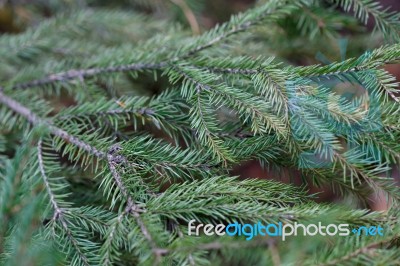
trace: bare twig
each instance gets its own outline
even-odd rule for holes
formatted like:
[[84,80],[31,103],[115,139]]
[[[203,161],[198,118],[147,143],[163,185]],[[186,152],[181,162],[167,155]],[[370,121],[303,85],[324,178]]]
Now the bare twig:
[[272,238],[269,238],[268,247],[269,248],[272,260],[274,266],[278,266],[281,265],[281,260],[279,255],[279,251],[276,244],[276,239]]
[[198,23],[196,17],[193,12],[187,4],[185,0],[169,0],[172,2],[176,5],[181,8],[192,30],[193,34],[198,35],[200,34],[200,28]]

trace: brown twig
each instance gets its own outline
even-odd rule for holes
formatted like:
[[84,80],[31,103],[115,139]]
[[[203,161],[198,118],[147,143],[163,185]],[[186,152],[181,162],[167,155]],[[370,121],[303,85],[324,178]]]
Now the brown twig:
[[187,4],[185,0],[169,0],[173,3],[182,9],[182,11],[184,14],[192,30],[193,34],[198,35],[200,34],[200,28],[198,23],[196,17],[193,12]]

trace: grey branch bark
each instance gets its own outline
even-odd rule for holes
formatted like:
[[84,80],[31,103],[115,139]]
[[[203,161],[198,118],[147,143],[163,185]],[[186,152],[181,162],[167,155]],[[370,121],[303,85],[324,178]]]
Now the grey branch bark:
[[44,78],[14,85],[11,89],[24,89],[51,84],[57,82],[64,82],[76,79],[82,79],[106,73],[125,72],[129,71],[162,69],[167,67],[179,60],[184,60],[204,50],[209,48],[235,34],[245,31],[249,28],[256,25],[261,20],[267,17],[272,12],[266,12],[258,17],[257,19],[250,21],[245,21],[237,25],[233,25],[231,29],[211,39],[207,42],[199,45],[191,49],[182,55],[173,57],[156,63],[134,63],[126,65],[113,66],[101,68],[75,69],[64,72],[52,74]]
[[50,133],[74,145],[99,158],[103,159],[107,159],[107,154],[104,152],[96,148],[76,137],[71,135],[64,130],[55,126],[49,121],[42,118],[38,116],[29,109],[13,99],[7,96],[2,92],[0,87],[0,103],[5,105],[16,113],[28,120],[28,122],[34,126],[38,126],[43,125],[50,131]]
[[72,70],[55,74],[52,74],[42,79],[39,79],[24,83],[15,85],[11,88],[16,89],[25,89],[38,86],[42,86],[53,83],[58,82],[65,82],[76,79],[82,79],[93,76],[106,73],[122,72],[138,70],[151,69],[157,69],[165,67],[168,65],[168,62],[162,62],[158,63],[141,63],[125,65],[107,67],[103,68],[96,68]]
[[[18,114],[26,118],[32,125],[36,126],[45,125],[53,135],[57,136],[99,158],[107,160],[115,182],[127,200],[126,213],[130,213],[134,217],[144,236],[150,244],[154,253],[159,261],[161,253],[155,243],[149,231],[139,215],[141,211],[130,196],[127,189],[124,185],[120,176],[116,169],[116,165],[122,163],[127,163],[127,159],[123,156],[117,154],[117,148],[112,146],[108,153],[103,152],[81,140],[71,135],[67,132],[51,124],[50,122],[39,117],[29,109],[13,99],[7,96],[2,92],[0,86],[0,103],[5,105]],[[60,220],[64,229],[68,231],[62,217],[62,209],[60,209],[55,201],[52,193],[50,193],[51,202],[55,210],[55,217]],[[42,175],[46,184],[46,188],[49,189],[46,175],[45,175],[41,153],[41,140],[38,147],[39,151],[39,164]]]

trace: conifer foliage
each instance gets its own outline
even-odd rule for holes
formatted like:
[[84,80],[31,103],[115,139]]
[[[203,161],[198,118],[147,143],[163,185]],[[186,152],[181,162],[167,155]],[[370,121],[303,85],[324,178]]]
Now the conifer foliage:
[[[393,170],[400,161],[400,104],[397,79],[384,68],[390,64],[400,63],[400,13],[384,8],[375,0],[271,0],[257,2],[255,6],[200,34],[193,35],[183,19],[157,18],[145,13],[95,6],[64,7],[55,16],[16,35],[0,35],[0,262],[4,265],[400,265],[400,218],[399,214],[400,190],[393,177]],[[292,236],[283,241],[277,237],[257,236],[247,242],[244,237],[188,235],[188,223],[192,220],[203,224],[254,223],[346,223],[353,227],[379,225],[384,228],[384,235],[316,236]],[[301,179],[301,187],[279,180],[238,177],[231,170],[249,160],[259,161],[266,171]],[[151,10],[162,4],[166,15],[180,8],[188,16],[202,12],[199,1],[133,1],[135,6]],[[326,64],[304,64],[320,50],[331,58],[336,48],[336,40],[348,33],[350,58]],[[307,193],[312,186],[334,191],[337,199],[334,203],[318,203],[319,194]],[[384,213],[369,210],[370,197],[377,194],[390,206]],[[374,20],[375,30],[368,33],[364,27],[370,17]],[[340,92],[340,88],[359,92],[345,98]]]

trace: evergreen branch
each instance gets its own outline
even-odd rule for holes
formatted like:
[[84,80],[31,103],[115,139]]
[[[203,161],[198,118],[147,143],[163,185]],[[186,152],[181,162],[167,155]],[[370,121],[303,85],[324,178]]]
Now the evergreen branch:
[[246,57],[220,58],[216,59],[204,58],[199,57],[191,60],[195,63],[194,67],[216,74],[241,75],[246,77],[250,77],[253,82],[255,91],[262,97],[269,102],[271,102],[273,107],[280,112],[287,112],[287,104],[288,98],[286,94],[285,82],[291,79],[293,75],[280,67],[280,64],[274,62],[274,57],[267,58],[257,57],[259,58]]
[[346,261],[350,261],[355,258],[362,255],[366,255],[375,256],[372,254],[368,254],[371,250],[378,249],[378,247],[389,243],[393,240],[392,239],[386,240],[385,240],[374,242],[368,245],[355,250],[352,252],[340,258],[335,259],[327,262],[326,263],[318,264],[320,266],[332,266],[339,265],[346,262]]
[[330,64],[326,66],[320,66],[316,65],[312,66],[291,68],[290,71],[293,71],[301,77],[317,81],[334,77],[340,80],[348,80],[351,82],[364,85],[368,90],[376,93],[376,95],[381,96],[382,94],[390,96],[395,102],[399,103],[400,101],[394,93],[397,91],[398,83],[395,78],[386,71],[378,68],[384,65],[398,62],[400,59],[400,46],[397,44],[389,46],[385,46],[364,54],[357,58],[353,58],[340,62]]
[[[373,154],[375,158],[382,160],[386,159],[388,161],[392,159],[395,162],[400,162],[400,152],[399,145],[396,141],[392,142],[393,141],[390,136],[385,135],[390,133],[383,133],[381,134],[369,134],[361,137],[361,139],[365,141],[363,145],[362,145],[365,151]],[[380,151],[376,154],[376,150]]]
[[373,89],[373,83],[377,83],[378,90],[379,92],[379,89],[389,95],[391,99],[393,99],[395,102],[400,103],[400,99],[394,93],[398,91],[399,83],[400,82],[397,82],[395,77],[393,77],[390,73],[385,70],[380,70],[375,71],[374,79],[371,85],[371,89]]
[[43,125],[54,135],[62,139],[67,142],[72,144],[81,149],[101,159],[106,159],[108,154],[96,148],[74,136],[70,135],[69,133],[64,130],[53,125],[50,122],[39,117],[29,109],[18,102],[10,98],[0,91],[0,103],[5,105],[16,113],[24,117],[28,122],[34,126],[39,126]]
[[365,24],[367,24],[369,16],[373,16],[375,23],[375,28],[379,29],[388,39],[392,39],[397,42],[400,38],[399,30],[400,32],[400,16],[398,12],[394,11],[388,13],[388,9],[384,9],[380,4],[375,1],[371,0],[330,0],[331,2],[338,3],[348,13],[352,8],[356,16]]
[[186,252],[205,251],[218,251],[222,249],[234,249],[251,248],[269,246],[272,240],[268,238],[266,239],[259,239],[245,242],[241,241],[233,242],[226,242],[218,241],[195,245],[197,246],[191,246],[175,248],[167,249],[160,249],[160,254],[165,255],[172,253]]
[[[194,55],[226,39],[231,36],[249,29],[259,24],[268,18],[272,21],[275,21],[285,16],[299,8],[299,4],[291,1],[278,1],[274,0],[239,15],[231,17],[230,21],[225,23],[220,26],[213,29],[194,40],[193,44],[188,45],[189,51],[180,59],[185,59]],[[191,48],[194,43],[195,47]],[[200,46],[195,44],[200,43]]]
[[103,255],[101,261],[103,265],[112,265],[112,262],[110,256],[109,252],[112,252],[108,249],[111,248],[114,241],[117,237],[118,227],[122,225],[123,218],[128,214],[126,207],[118,216],[113,224],[109,227],[109,231],[103,244],[101,250],[104,254]]
[[[356,178],[361,185],[361,178],[373,189],[378,192],[381,190],[391,196],[395,201],[399,201],[400,198],[399,193],[399,188],[394,184],[394,180],[391,178],[378,177],[378,174],[382,173],[390,169],[386,163],[382,165],[379,161],[374,161],[368,158],[364,159],[360,159],[365,155],[359,152],[360,153],[354,154],[355,150],[348,150],[345,154],[341,154],[336,151],[333,152],[334,160],[334,164],[337,162],[342,166],[343,170],[343,176],[345,181],[347,169],[350,173],[350,181],[353,188],[354,186],[354,178]],[[374,164],[379,164],[375,167]],[[333,169],[335,169],[335,165],[334,165]]]
[[370,52],[367,52],[357,58],[351,58],[341,62],[336,62],[325,66],[315,65],[300,67],[292,67],[287,70],[294,72],[302,77],[315,78],[315,79],[322,78],[328,76],[340,75],[353,73],[361,71],[366,71],[377,68],[386,64],[390,64],[398,62],[400,59],[400,44],[389,45],[383,46]]
[[218,136],[216,133],[218,128],[216,119],[212,116],[211,112],[204,103],[204,98],[203,93],[201,90],[194,96],[193,103],[193,107],[191,108],[192,126],[196,131],[197,136],[204,145],[210,147],[213,153],[217,159],[224,162],[232,160],[231,154],[229,150],[224,143]]
[[215,171],[218,165],[213,162],[208,162],[210,158],[209,153],[202,154],[189,149],[183,149],[179,147],[175,147],[162,141],[146,137],[134,137],[122,144],[123,149],[122,154],[130,161],[135,161],[138,169],[158,175],[163,179],[159,181],[164,182],[173,180],[192,179],[200,177],[206,178],[211,176]]
[[[278,1],[271,1],[271,3],[266,4],[255,12],[254,10],[248,11],[247,13],[237,17],[233,17],[230,21],[222,25],[217,29],[204,34],[193,41],[194,47],[188,46],[185,52],[185,47],[181,49],[184,52],[180,55],[174,56],[157,63],[134,63],[126,65],[113,66],[100,68],[76,69],[50,75],[44,78],[20,84],[13,85],[12,89],[24,89],[51,84],[57,82],[65,82],[71,80],[78,79],[82,80],[85,78],[107,73],[124,72],[130,71],[151,70],[162,69],[180,60],[192,57],[194,55],[224,40],[233,35],[246,30],[253,26],[257,25],[262,21],[269,16],[272,16],[274,20],[281,16],[286,15],[298,7],[295,5],[285,5]],[[278,14],[274,14],[274,10],[276,12],[278,9]],[[152,52],[157,54],[157,50]],[[255,16],[251,13],[256,12]],[[208,39],[210,35],[212,39]]]
[[[4,217],[5,226],[0,232],[0,264],[30,264],[113,265],[162,263],[199,265],[276,263],[325,264],[394,264],[398,262],[398,209],[400,190],[394,183],[396,172],[388,179],[389,165],[400,160],[398,81],[382,66],[400,62],[400,44],[380,47],[355,58],[323,65],[289,66],[308,64],[317,50],[328,50],[334,47],[323,37],[312,45],[310,38],[317,36],[327,37],[338,36],[344,30],[356,39],[348,52],[353,55],[369,47],[359,24],[334,6],[311,0],[277,0],[259,1],[258,5],[197,37],[164,21],[122,12],[96,11],[97,0],[93,0],[93,11],[73,12],[47,21],[21,34],[5,35],[0,38],[0,56],[6,60],[0,66],[0,166],[0,220]],[[312,241],[311,247],[325,247],[326,251],[311,254],[309,245],[300,245],[296,253],[286,255],[283,245],[275,245],[271,239],[256,236],[252,242],[239,240],[245,236],[244,230],[236,237],[208,237],[205,224],[254,223],[258,222],[292,224],[302,222],[345,223],[351,226],[373,226],[379,224],[384,227],[384,237],[323,237],[286,239],[290,245]],[[399,40],[399,15],[386,10],[375,0],[331,0],[364,22],[373,15],[378,30],[391,40]],[[267,178],[250,178],[260,172],[235,170],[248,160],[255,160],[268,169]],[[386,203],[393,206],[387,213],[369,211],[371,197],[378,193],[387,196]],[[206,236],[194,237],[182,233],[193,220],[202,225]],[[307,191],[309,184],[329,193],[329,204],[318,202],[328,200]],[[289,183],[304,183],[302,187],[271,180],[271,176],[291,179]],[[189,8],[200,5],[194,0],[184,0]],[[254,28],[265,24],[272,26],[250,34]],[[336,204],[339,200],[344,203],[354,200],[349,208]],[[59,245],[53,250],[43,236]],[[40,140],[32,150],[32,137],[39,136]],[[56,0],[53,5],[64,10],[63,3]],[[159,95],[152,97],[134,97],[146,93]],[[242,177],[231,177],[231,169]],[[162,0],[150,0],[153,7]],[[32,91],[34,87],[43,87],[44,91]],[[278,55],[280,63],[269,55]],[[341,192],[333,197],[331,190]],[[175,7],[163,4],[164,9]],[[374,41],[381,41],[379,34]]]
[[111,100],[104,97],[100,98],[95,102],[86,102],[73,107],[68,108],[58,113],[53,120],[59,124],[66,120],[76,123],[92,125],[94,129],[106,128],[124,140],[128,139],[124,133],[129,133],[132,125],[134,131],[140,130],[140,124],[144,125],[148,124],[153,125],[159,130],[163,130],[178,143],[181,136],[186,139],[190,139],[191,128],[187,114],[185,112],[188,108],[187,103],[177,96],[177,90],[166,91],[155,97],[122,97],[116,100]]
[[25,89],[33,87],[42,86],[50,84],[57,82],[65,82],[76,79],[82,80],[86,78],[98,75],[110,73],[121,72],[135,71],[144,70],[151,70],[160,69],[167,66],[169,64],[166,62],[161,62],[159,63],[137,63],[127,65],[113,66],[102,68],[94,68],[84,69],[70,70],[68,71],[50,75],[47,77],[25,83],[14,85],[11,89]]
[[54,214],[52,220],[60,222],[67,235],[68,238],[71,242],[78,254],[84,264],[85,265],[89,266],[88,258],[86,257],[84,253],[79,246],[78,241],[74,237],[64,217],[65,212],[64,209],[60,208],[55,200],[55,196],[51,188],[45,171],[43,158],[42,155],[42,139],[40,139],[37,146],[38,152],[38,161],[40,172],[48,194],[49,195],[51,204],[54,210]]
[[52,190],[48,181],[48,178],[45,172],[42,154],[42,140],[41,138],[38,142],[38,159],[39,167],[43,181],[45,185],[48,195],[49,195],[51,204],[55,212],[53,218],[54,220],[58,217],[63,214],[63,209],[59,208],[57,203],[55,199],[55,196]]
[[176,70],[185,77],[185,80],[193,84],[195,86],[187,86],[185,83],[182,89],[184,95],[194,95],[189,90],[194,87],[199,91],[204,91],[210,95],[211,102],[217,106],[225,105],[233,109],[245,122],[249,121],[251,124],[253,132],[265,134],[274,131],[280,136],[286,136],[286,125],[280,121],[280,118],[272,110],[273,108],[271,103],[253,95],[228,86],[223,83],[217,83],[218,77],[212,74],[207,74],[203,72],[196,73],[196,69],[181,69]]
[[115,146],[111,147],[107,155],[108,165],[109,167],[115,182],[117,186],[127,201],[127,204],[124,213],[132,215],[135,219],[143,235],[149,243],[152,249],[152,251],[156,257],[156,261],[159,262],[161,258],[160,248],[158,248],[150,233],[149,229],[147,227],[140,216],[140,213],[145,212],[145,210],[143,210],[136,204],[134,202],[127,189],[123,183],[122,179],[117,170],[116,166],[122,162],[123,157],[119,158],[120,154],[116,156],[114,155],[123,149],[117,145],[113,145]]
[[[27,119],[32,125],[37,126],[43,125],[54,135],[64,140],[65,142],[70,143],[79,148],[95,156],[100,159],[105,159],[109,160],[110,156],[113,161],[125,164],[131,166],[139,166],[134,163],[130,163],[126,157],[122,155],[110,154],[106,154],[106,153],[70,134],[64,130],[51,124],[49,121],[44,120],[40,118],[30,110],[24,106],[0,92],[0,102],[4,104],[17,113],[21,115]],[[167,162],[158,164],[164,167],[176,167],[179,166],[175,163],[170,163]],[[189,165],[190,168],[195,169],[198,167],[203,167],[207,165],[200,163],[195,165]]]

